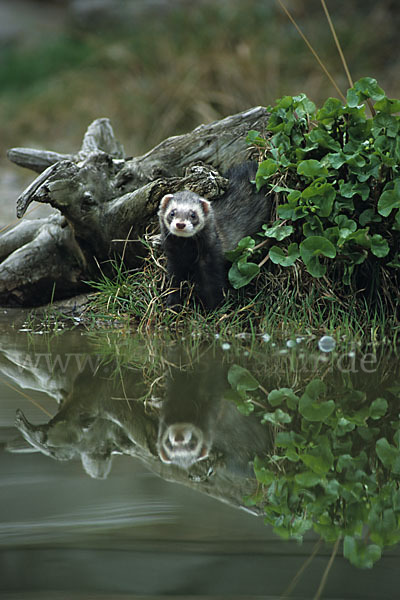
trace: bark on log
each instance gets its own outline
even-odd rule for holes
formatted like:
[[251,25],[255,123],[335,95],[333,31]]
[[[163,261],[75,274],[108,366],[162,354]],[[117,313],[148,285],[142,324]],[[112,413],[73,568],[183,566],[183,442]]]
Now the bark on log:
[[224,191],[227,181],[219,174],[249,157],[249,148],[246,142],[247,132],[252,128],[264,133],[269,113],[262,107],[256,107],[207,125],[201,125],[190,133],[169,138],[142,156],[133,158],[125,158],[121,144],[116,140],[109,119],[98,119],[89,126],[80,149],[75,155],[13,147],[7,155],[15,163],[40,174],[17,200],[17,215],[22,218],[30,204],[34,201],[50,204],[61,213],[47,218],[29,222],[24,221],[0,236],[0,304],[30,306],[47,303],[52,298],[64,298],[82,291],[85,280],[96,278],[99,264],[104,266],[115,256],[123,256],[127,268],[138,267],[144,250],[138,239],[155,220],[159,202],[164,193],[190,189],[212,200]]

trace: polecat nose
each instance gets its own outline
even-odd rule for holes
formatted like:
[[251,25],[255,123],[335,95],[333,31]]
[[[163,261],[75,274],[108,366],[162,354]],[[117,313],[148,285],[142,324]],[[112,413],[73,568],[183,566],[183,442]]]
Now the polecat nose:
[[178,222],[177,224],[176,222],[176,227],[177,229],[182,230],[186,227],[186,223],[182,222]]

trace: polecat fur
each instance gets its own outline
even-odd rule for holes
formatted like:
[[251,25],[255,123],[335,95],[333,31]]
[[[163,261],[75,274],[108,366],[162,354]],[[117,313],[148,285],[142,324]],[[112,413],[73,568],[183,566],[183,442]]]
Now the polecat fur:
[[228,264],[223,253],[234,248],[243,237],[260,231],[262,225],[270,220],[271,204],[262,192],[257,193],[251,181],[255,176],[257,164],[253,162],[246,162],[230,169],[225,176],[229,181],[228,188],[222,197],[211,202],[190,191],[185,191],[165,195],[161,200],[158,214],[160,225],[162,246],[167,257],[167,268],[172,286],[177,289],[168,294],[167,305],[178,305],[182,303],[181,292],[181,282],[188,281],[194,284],[196,292],[204,306],[209,309],[215,308],[223,299],[223,291],[227,285]]

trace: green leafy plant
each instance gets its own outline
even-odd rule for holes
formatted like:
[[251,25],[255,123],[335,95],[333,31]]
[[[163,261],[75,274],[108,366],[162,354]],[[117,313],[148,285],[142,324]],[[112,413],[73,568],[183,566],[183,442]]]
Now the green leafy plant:
[[[268,125],[269,135],[264,137],[256,131],[249,132],[248,142],[258,147],[264,159],[259,165],[255,181],[258,190],[264,188],[278,199],[274,223],[265,225],[260,235],[265,241],[252,246],[249,238],[228,256],[233,262],[229,277],[236,288],[244,286],[258,274],[263,263],[271,270],[271,263],[286,270],[301,261],[309,275],[316,279],[326,276],[348,295],[349,289],[357,290],[365,286],[366,272],[370,282],[385,278],[391,298],[397,293],[399,261],[400,203],[400,117],[393,114],[400,110],[400,101],[389,99],[373,78],[364,77],[348,90],[346,104],[335,98],[329,98],[319,110],[305,95],[283,97],[270,109],[271,114]],[[267,247],[268,257],[259,263],[248,263],[250,252],[254,256]],[[375,102],[372,117],[366,115],[366,100]]]

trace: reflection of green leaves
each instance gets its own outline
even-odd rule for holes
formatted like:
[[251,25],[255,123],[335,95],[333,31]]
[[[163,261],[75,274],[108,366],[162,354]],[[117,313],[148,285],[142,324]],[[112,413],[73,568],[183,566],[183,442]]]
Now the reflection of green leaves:
[[331,468],[333,464],[334,457],[330,447],[330,444],[328,438],[324,436],[319,436],[316,441],[315,447],[309,449],[309,451],[300,455],[300,460],[316,474],[321,476],[325,476]]
[[380,418],[386,414],[388,408],[388,404],[386,400],[383,398],[377,398],[371,404],[369,413],[371,418],[375,420]]
[[279,390],[277,389],[272,390],[268,395],[268,401],[270,405],[274,407],[286,403],[289,408],[295,409],[298,403],[298,398],[290,388],[280,388]]
[[234,364],[230,368],[228,374],[228,381],[230,384],[232,389],[225,392],[224,397],[236,403],[238,410],[244,414],[249,414],[254,411],[254,406],[252,402],[252,396],[248,393],[258,389],[259,383],[249,371],[239,365]]
[[324,394],[326,390],[326,386],[321,380],[315,379],[307,385],[304,393],[301,397],[299,403],[299,411],[304,418],[310,421],[323,421],[327,419],[333,411],[335,407],[333,400],[325,401],[320,401],[320,396]]
[[228,380],[231,386],[235,389],[241,394],[250,390],[254,390],[259,387],[259,383],[250,372],[246,369],[240,366],[235,364],[229,369],[228,376]]
[[374,544],[367,544],[362,540],[349,536],[345,536],[343,547],[343,555],[355,566],[361,568],[372,568],[373,564],[381,558],[381,548]]
[[391,469],[395,473],[400,474],[400,450],[394,446],[389,443],[386,438],[380,438],[376,443],[376,451],[377,455],[382,463],[386,468]]
[[264,413],[262,420],[263,423],[269,422],[275,425],[286,424],[290,423],[292,421],[292,417],[287,413],[281,410],[282,409],[278,409],[273,412]]
[[274,472],[270,470],[257,455],[254,460],[254,471],[258,482],[264,485],[269,485],[277,478]]
[[[269,488],[262,504],[266,515],[265,519],[281,537],[300,539],[311,527],[327,541],[334,542],[341,536],[344,540],[344,555],[354,565],[360,568],[369,568],[381,557],[382,547],[400,542],[400,427],[398,423],[398,409],[387,399],[380,396],[370,399],[370,392],[354,389],[351,379],[335,380],[329,384],[315,377],[299,392],[286,388],[274,389],[269,392],[266,406],[274,408],[260,413],[260,418],[266,427],[275,426],[274,446],[270,455],[260,460],[255,468],[257,480]],[[394,384],[384,392],[398,397],[400,385]]]

